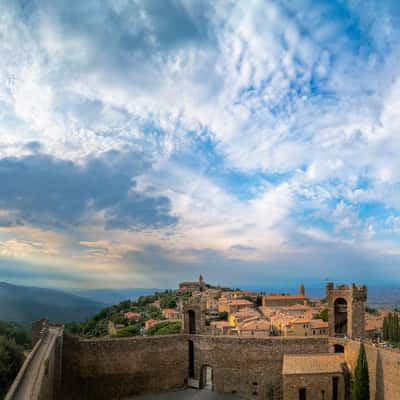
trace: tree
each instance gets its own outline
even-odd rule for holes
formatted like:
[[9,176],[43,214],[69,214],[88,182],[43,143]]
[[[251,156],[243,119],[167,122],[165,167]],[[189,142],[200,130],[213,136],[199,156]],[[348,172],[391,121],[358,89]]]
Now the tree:
[[328,321],[328,309],[325,309],[323,310],[319,313],[313,316],[313,319],[321,319],[326,322]]
[[219,312],[218,314],[218,318],[215,320],[222,321],[228,321],[228,312],[224,311],[223,312]]
[[369,387],[369,383],[368,364],[366,356],[365,349],[362,342],[360,346],[359,353],[357,363],[354,374],[354,378],[352,390],[352,400],[370,400]]
[[0,336],[0,398],[3,398],[17,374],[23,362],[24,357],[23,352],[23,348],[15,343],[15,339],[9,339],[3,336]]
[[157,324],[151,327],[147,330],[147,334],[151,336],[155,335],[172,334],[176,334],[181,332],[181,322],[177,321],[175,322],[165,321]]
[[118,331],[117,332],[115,336],[120,337],[135,336],[140,335],[141,325],[139,324],[133,324],[123,328]]

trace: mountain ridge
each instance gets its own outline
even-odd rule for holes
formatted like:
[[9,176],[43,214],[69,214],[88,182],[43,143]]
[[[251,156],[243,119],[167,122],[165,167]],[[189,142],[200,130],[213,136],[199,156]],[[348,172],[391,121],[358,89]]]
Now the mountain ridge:
[[96,313],[106,305],[103,303],[94,301],[62,290],[28,286],[17,285],[2,281],[0,284],[0,320],[28,323],[41,318],[46,317],[55,322],[60,322],[83,321],[88,317]]

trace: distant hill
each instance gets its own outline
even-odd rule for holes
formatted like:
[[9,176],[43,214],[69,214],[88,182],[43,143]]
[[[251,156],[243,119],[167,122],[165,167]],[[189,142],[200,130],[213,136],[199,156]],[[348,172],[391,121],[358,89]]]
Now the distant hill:
[[75,289],[69,290],[69,292],[82,297],[98,302],[103,303],[107,305],[113,305],[125,300],[137,300],[141,296],[150,295],[156,292],[161,292],[166,289],[154,288],[133,288],[111,289],[103,288],[105,289]]
[[61,322],[82,321],[96,313],[106,305],[92,300],[58,290],[35,287],[31,287],[14,285],[0,281],[0,320],[20,322],[24,323],[31,322],[40,318],[45,317],[54,322]]

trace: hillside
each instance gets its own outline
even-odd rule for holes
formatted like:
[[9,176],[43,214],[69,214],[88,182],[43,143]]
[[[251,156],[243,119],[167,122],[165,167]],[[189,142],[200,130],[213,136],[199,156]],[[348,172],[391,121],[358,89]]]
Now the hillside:
[[118,303],[125,300],[137,300],[141,296],[150,295],[156,292],[160,292],[166,289],[154,288],[129,288],[113,289],[102,288],[98,289],[71,289],[67,291],[78,296],[86,298],[110,306]]
[[[190,294],[178,295],[176,291],[172,290],[166,290],[162,292],[157,292],[151,295],[140,296],[137,300],[125,300],[119,303],[104,308],[96,314],[79,324],[67,324],[66,327],[69,332],[74,334],[78,334],[84,337],[119,336],[134,336],[143,334],[145,330],[147,335],[153,335],[175,333],[181,332],[181,321],[173,320],[169,321],[165,311],[179,314],[177,307],[179,301],[186,302]],[[152,324],[146,327],[146,321]]]
[[0,281],[0,320],[22,322],[24,323],[31,322],[40,318],[46,317],[55,322],[83,321],[90,316],[98,312],[104,305],[104,304],[58,290],[35,287],[31,287],[14,285]]

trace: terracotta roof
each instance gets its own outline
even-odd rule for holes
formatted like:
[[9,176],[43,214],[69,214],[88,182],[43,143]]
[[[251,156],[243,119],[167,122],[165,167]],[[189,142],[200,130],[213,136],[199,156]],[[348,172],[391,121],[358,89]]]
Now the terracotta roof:
[[328,328],[328,322],[326,322],[321,319],[313,319],[315,320],[311,320],[311,328],[317,328],[315,329],[322,328]]
[[268,300],[278,300],[299,299],[307,299],[304,295],[300,294],[291,295],[281,294],[270,294],[265,296],[265,298]]
[[342,373],[342,369],[341,364],[345,362],[344,354],[318,354],[314,355],[284,355],[283,362],[283,374],[286,375],[316,374],[329,373]]
[[162,322],[157,320],[151,319],[146,321],[145,322],[145,327],[148,328],[155,325],[160,322]]
[[168,315],[176,314],[179,313],[176,309],[172,309],[168,308],[166,309],[162,309],[163,314]]
[[210,323],[213,327],[214,326],[218,328],[229,327],[231,327],[230,323],[227,321],[213,321]]
[[246,299],[233,299],[235,300],[231,300],[227,303],[230,305],[252,305],[254,304],[250,301]]
[[135,312],[126,312],[125,315],[126,318],[129,319],[136,319],[140,318],[140,314]]
[[234,316],[237,317],[255,316],[259,316],[260,314],[255,308],[245,307],[244,307],[233,313]]
[[241,324],[240,325],[240,330],[255,330],[253,331],[262,330],[270,330],[270,322],[265,320],[252,320],[254,321],[245,322]]

